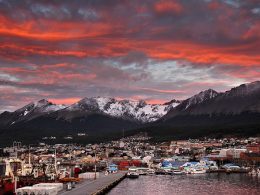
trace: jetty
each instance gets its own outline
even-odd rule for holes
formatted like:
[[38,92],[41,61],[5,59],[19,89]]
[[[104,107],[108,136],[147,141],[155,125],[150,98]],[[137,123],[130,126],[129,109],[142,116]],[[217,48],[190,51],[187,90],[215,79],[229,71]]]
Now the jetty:
[[111,174],[101,177],[95,180],[90,181],[86,181],[78,185],[76,185],[76,187],[69,191],[63,191],[58,194],[59,195],[97,195],[104,194],[110,190],[121,181],[126,177],[126,172],[117,172],[119,173]]

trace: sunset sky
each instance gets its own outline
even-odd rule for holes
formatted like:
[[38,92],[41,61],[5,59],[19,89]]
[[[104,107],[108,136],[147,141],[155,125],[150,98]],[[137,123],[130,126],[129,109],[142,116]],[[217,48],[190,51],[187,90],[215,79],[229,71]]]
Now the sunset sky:
[[8,110],[12,111],[30,102],[45,98],[57,103],[70,104],[75,102],[84,97],[100,96],[113,97],[120,99],[143,99],[150,103],[161,103],[174,99],[183,99],[209,88],[219,91],[224,91],[243,83],[260,80],[260,0],[165,0],[158,1],[150,0],[78,0],[46,1],[0,0],[0,112]]

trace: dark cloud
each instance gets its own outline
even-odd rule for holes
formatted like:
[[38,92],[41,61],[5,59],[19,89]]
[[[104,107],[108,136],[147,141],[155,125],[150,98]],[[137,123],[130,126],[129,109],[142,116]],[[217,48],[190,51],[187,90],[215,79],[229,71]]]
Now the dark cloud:
[[12,110],[30,101],[34,101],[43,97],[62,101],[64,99],[72,101],[87,96],[115,96],[120,98],[145,99],[155,102],[161,101],[167,101],[173,98],[182,99],[207,88],[213,88],[219,90],[224,90],[239,84],[259,79],[260,55],[260,2],[256,0],[147,0],[140,1],[114,0],[44,1],[23,0],[19,1],[9,0],[0,0],[0,89],[1,95],[0,102],[1,110],[7,109]]

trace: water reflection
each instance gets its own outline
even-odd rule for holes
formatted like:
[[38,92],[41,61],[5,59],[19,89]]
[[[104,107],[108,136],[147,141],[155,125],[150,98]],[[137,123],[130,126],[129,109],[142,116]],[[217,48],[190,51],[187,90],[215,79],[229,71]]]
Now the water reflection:
[[107,194],[112,195],[116,195],[120,194],[129,195],[136,195],[134,194],[147,195],[175,194],[182,195],[209,195],[213,194],[238,195],[242,194],[245,195],[249,194],[252,195],[256,194],[260,194],[260,178],[256,178],[249,176],[246,174],[232,174],[228,175],[224,173],[215,173],[213,174],[198,175],[170,176],[163,176],[165,175],[157,176],[141,176],[137,179],[129,179],[127,178],[120,183]]

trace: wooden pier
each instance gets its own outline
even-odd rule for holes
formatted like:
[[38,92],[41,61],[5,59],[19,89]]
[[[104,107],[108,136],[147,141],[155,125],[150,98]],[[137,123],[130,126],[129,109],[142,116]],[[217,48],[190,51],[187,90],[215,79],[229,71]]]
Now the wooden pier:
[[95,180],[90,181],[86,181],[81,184],[75,186],[77,187],[69,191],[64,191],[59,193],[59,195],[97,195],[104,194],[114,187],[116,185],[127,176],[125,172],[120,172],[115,174],[110,174],[106,176],[101,177]]

